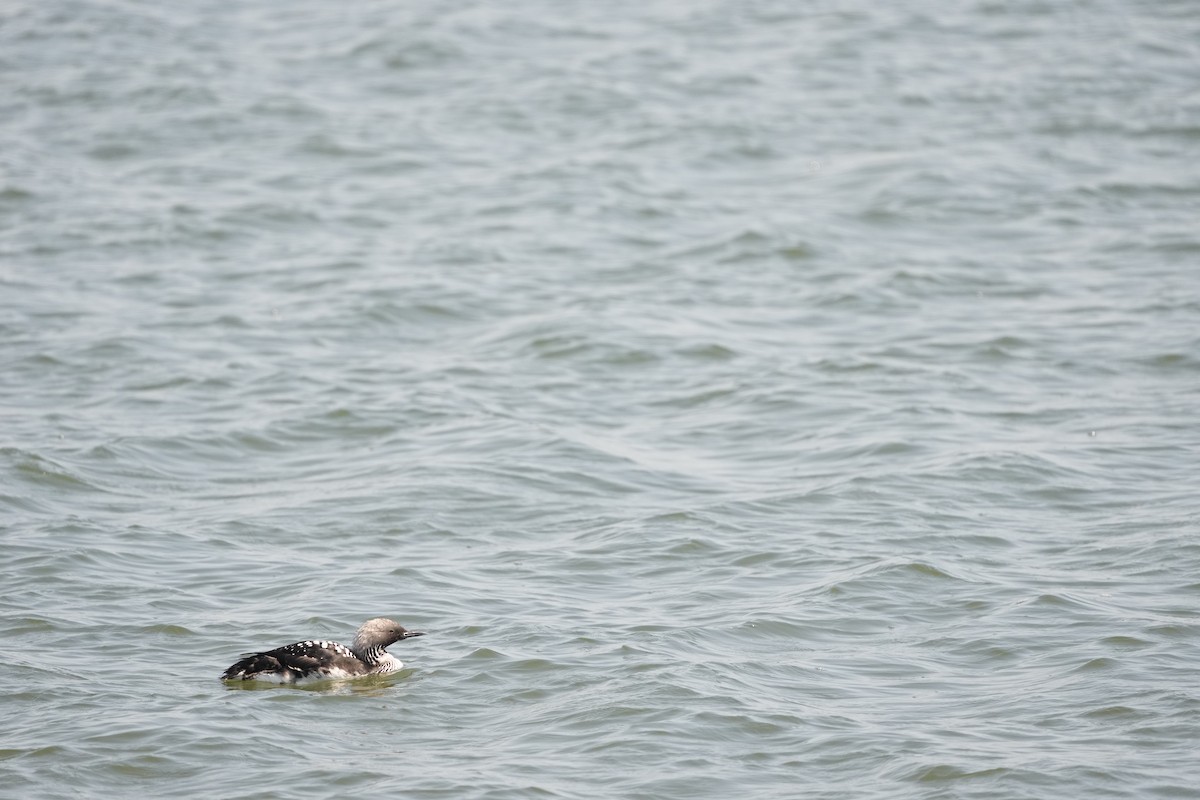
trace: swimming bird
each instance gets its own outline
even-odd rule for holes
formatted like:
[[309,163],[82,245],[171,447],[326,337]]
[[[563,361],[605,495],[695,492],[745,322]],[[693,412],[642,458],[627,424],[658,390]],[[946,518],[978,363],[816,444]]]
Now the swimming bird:
[[266,651],[246,654],[222,674],[222,680],[254,680],[281,683],[295,683],[393,673],[401,669],[404,663],[385,651],[388,646],[401,640],[423,635],[421,631],[409,631],[394,621],[386,618],[375,618],[361,624],[350,647],[335,642],[323,640],[306,640]]

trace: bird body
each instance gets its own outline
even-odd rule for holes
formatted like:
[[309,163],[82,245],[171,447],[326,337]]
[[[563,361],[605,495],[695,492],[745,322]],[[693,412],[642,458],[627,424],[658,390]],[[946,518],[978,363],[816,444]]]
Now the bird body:
[[398,671],[404,664],[385,650],[397,641],[425,634],[415,631],[409,631],[390,619],[376,617],[359,627],[351,646],[325,640],[305,640],[266,651],[244,654],[243,658],[224,671],[222,680],[254,680],[288,684],[386,674]]

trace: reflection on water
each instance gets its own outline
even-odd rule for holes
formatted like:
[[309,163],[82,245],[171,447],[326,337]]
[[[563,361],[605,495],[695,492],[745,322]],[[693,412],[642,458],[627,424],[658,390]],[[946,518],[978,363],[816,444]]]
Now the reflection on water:
[[257,680],[243,681],[224,680],[220,682],[228,689],[244,691],[259,691],[277,689],[311,692],[322,694],[349,696],[359,695],[366,696],[387,696],[391,688],[399,681],[411,674],[412,670],[406,669],[389,675],[373,676],[351,679],[313,681],[299,684],[283,684]]

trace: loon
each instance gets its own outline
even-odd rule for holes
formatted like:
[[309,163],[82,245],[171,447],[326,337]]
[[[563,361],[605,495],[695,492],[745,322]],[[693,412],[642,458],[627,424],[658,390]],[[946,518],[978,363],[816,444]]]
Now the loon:
[[349,647],[333,641],[309,640],[298,642],[267,651],[243,654],[243,658],[224,671],[222,680],[265,681],[285,684],[393,673],[401,669],[404,663],[385,651],[386,647],[400,640],[425,635],[421,632],[409,631],[394,621],[386,618],[375,618],[363,623],[356,632],[353,642]]

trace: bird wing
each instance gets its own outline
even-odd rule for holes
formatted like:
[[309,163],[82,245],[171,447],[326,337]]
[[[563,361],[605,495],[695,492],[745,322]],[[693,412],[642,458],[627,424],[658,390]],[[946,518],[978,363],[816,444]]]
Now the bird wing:
[[357,658],[344,646],[334,642],[310,640],[291,644],[267,651],[244,654],[243,658],[226,670],[222,677],[226,679],[234,678],[251,679],[258,674],[291,672],[297,677],[304,677],[330,667],[345,668],[359,663]]

